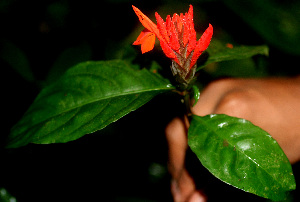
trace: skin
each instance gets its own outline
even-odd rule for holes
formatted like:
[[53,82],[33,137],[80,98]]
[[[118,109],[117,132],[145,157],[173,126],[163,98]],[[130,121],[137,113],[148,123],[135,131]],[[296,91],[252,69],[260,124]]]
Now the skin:
[[[265,130],[278,142],[292,164],[300,160],[300,93],[300,76],[296,77],[288,78],[243,79],[224,79],[213,82],[204,89],[198,102],[192,109],[193,113],[200,116],[204,116],[210,114],[225,114],[246,119]],[[196,190],[194,181],[185,168],[185,158],[187,146],[187,130],[189,126],[188,122],[186,118],[182,119],[178,117],[170,122],[166,128],[166,136],[169,148],[169,171],[172,177],[171,187],[171,191],[175,202],[192,201],[206,201],[206,196],[198,190]]]

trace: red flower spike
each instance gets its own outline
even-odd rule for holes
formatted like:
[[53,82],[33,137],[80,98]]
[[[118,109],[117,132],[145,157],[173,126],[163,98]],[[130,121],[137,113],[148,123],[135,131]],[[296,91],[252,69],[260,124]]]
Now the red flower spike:
[[213,33],[213,28],[210,23],[209,26],[198,41],[196,39],[196,32],[194,28],[193,13],[193,8],[191,4],[187,13],[173,14],[173,16],[168,15],[165,22],[157,12],[155,14],[157,25],[154,23],[136,7],[132,6],[141,23],[147,29],[144,29],[133,44],[134,45],[141,45],[142,54],[153,49],[156,37],[159,39],[161,47],[165,55],[173,60],[171,67],[173,74],[178,76],[183,83],[188,84],[194,76],[196,69],[196,62],[200,55],[206,50],[210,43]]

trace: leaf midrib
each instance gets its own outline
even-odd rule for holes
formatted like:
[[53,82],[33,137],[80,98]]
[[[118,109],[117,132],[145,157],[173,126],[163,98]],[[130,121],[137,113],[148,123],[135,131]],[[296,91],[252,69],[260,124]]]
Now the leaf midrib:
[[[114,98],[122,96],[124,96],[132,94],[138,94],[148,92],[157,91],[161,91],[172,90],[168,88],[163,88],[161,89],[152,89],[144,90],[134,91],[130,91],[125,93],[117,94],[112,94],[108,96],[102,97],[99,99],[93,99],[93,101],[83,103],[83,104],[72,107],[66,110],[61,112],[61,113],[65,113],[71,110],[82,107],[83,106],[94,103],[94,102],[98,102],[102,100]],[[53,115],[56,116],[60,114],[55,114],[57,115]]]
[[[68,121],[61,125],[57,128],[50,132],[44,135],[39,137],[41,139],[46,138],[44,137],[48,136],[55,131],[60,129],[62,126],[66,124],[70,121],[76,116],[77,116],[79,112],[80,114],[80,108],[79,111],[68,120]],[[71,134],[74,130],[78,130],[86,125],[95,119],[95,117],[97,117],[101,112],[102,114],[102,112],[105,107],[102,107],[104,108],[100,111],[93,117],[83,124],[81,125],[77,128],[70,132]],[[106,122],[104,122],[101,128],[96,129],[93,131],[89,133],[91,133],[96,132],[94,131],[100,130],[108,125]],[[36,138],[31,141],[34,143],[38,143],[38,141],[34,140],[36,139],[38,138]],[[48,119],[54,118],[52,117]],[[131,103],[126,104],[128,105]],[[136,100],[135,98],[134,102]],[[45,120],[46,121],[49,119]],[[118,114],[117,112],[116,114]],[[119,119],[118,117],[117,119]],[[41,124],[40,122],[39,124]],[[53,143],[55,143],[54,141]]]
[[102,97],[98,99],[94,99],[90,101],[75,106],[59,112],[60,113],[53,114],[50,116],[31,125],[26,130],[21,133],[23,133],[29,130],[36,125],[43,123],[50,119],[60,115],[61,114],[69,112],[69,111],[77,109],[87,105],[92,104],[97,102],[106,100],[107,99],[111,99],[119,97],[128,95],[145,93],[149,92],[162,91],[172,90],[174,88],[168,87],[164,88],[153,88],[145,90],[129,91],[119,94],[113,94],[108,96]]

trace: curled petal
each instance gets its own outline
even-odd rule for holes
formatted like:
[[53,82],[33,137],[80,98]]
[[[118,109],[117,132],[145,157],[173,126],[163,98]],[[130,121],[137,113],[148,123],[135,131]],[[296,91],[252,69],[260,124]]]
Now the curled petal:
[[142,54],[146,52],[150,51],[154,48],[155,40],[155,34],[151,32],[151,33],[146,34],[148,35],[147,37],[141,45],[141,48]]
[[195,47],[193,55],[191,59],[191,61],[190,68],[191,68],[195,65],[197,60],[202,53],[202,52],[206,50],[210,43],[213,33],[213,28],[211,24],[209,24],[209,26],[203,34],[197,43],[196,47]]
[[142,54],[152,50],[154,48],[155,40],[155,34],[147,29],[145,28],[140,34],[137,39],[133,44],[134,45],[140,45],[141,43],[141,48]]

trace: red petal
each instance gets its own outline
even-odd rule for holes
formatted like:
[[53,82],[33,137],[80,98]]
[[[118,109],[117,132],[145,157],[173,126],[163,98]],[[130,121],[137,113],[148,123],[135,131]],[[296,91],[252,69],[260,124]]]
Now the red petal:
[[145,34],[147,31],[146,27],[140,34],[136,40],[137,41],[134,41],[133,45],[138,45],[142,44],[141,40],[142,40],[145,35]]
[[155,15],[157,22],[157,26],[160,33],[164,39],[168,42],[169,42],[169,38],[166,27],[166,24],[159,14],[156,11]]
[[141,43],[141,48],[142,54],[146,52],[150,51],[154,48],[155,40],[155,34],[152,32],[145,28],[140,34],[137,39],[133,44],[134,45],[140,45]]
[[144,27],[153,32],[155,32],[157,28],[156,24],[153,23],[147,16],[142,13],[139,9],[132,5],[133,9],[138,17],[140,22],[141,22]]
[[189,32],[188,39],[189,43],[188,48],[188,53],[189,53],[193,50],[195,49],[197,43],[196,38],[196,32],[194,28],[193,15],[193,7],[191,4],[188,12],[187,15],[186,23],[188,27],[189,31],[187,32]]
[[187,51],[189,55],[192,51],[193,50],[194,50],[197,44],[196,35],[196,30],[195,32],[194,28],[190,29],[189,30],[189,34],[188,38],[189,36],[188,41],[189,41]]
[[178,33],[176,29],[175,24],[179,24],[177,23],[176,23],[179,17],[176,13],[173,16],[171,25],[170,26],[170,31],[169,29],[170,35],[170,40],[169,44],[172,49],[176,51],[178,51],[180,47],[180,45],[178,37]]
[[189,41],[189,36],[190,34],[188,22],[186,17],[188,16],[185,16],[184,22],[185,21],[184,25],[183,36],[183,43],[185,47],[186,45]]
[[213,33],[213,28],[211,24],[209,24],[209,26],[203,34],[197,43],[196,47],[195,47],[193,55],[191,59],[190,69],[191,68],[196,64],[197,60],[202,53],[202,52],[206,50],[210,43]]
[[172,34],[170,33],[172,21],[170,15],[168,15],[166,19],[166,28],[168,33],[168,37],[169,36]]
[[150,51],[154,48],[155,40],[155,34],[151,32],[152,33],[148,33],[147,36],[147,38],[145,38],[143,44],[142,42],[141,48],[142,54],[146,52]]
[[182,32],[182,27],[184,23],[184,16],[181,12],[180,15],[177,20],[178,32]]
[[188,15],[193,17],[193,7],[194,6],[190,5],[188,13]]
[[160,39],[160,44],[162,48],[163,51],[167,57],[172,59],[176,58],[176,56],[174,52],[170,46],[164,41],[161,41]]

